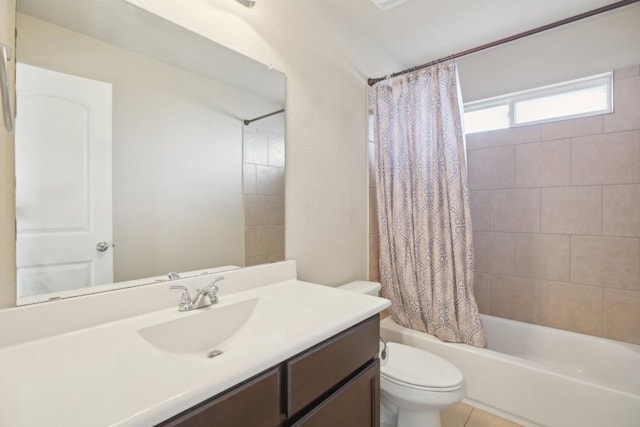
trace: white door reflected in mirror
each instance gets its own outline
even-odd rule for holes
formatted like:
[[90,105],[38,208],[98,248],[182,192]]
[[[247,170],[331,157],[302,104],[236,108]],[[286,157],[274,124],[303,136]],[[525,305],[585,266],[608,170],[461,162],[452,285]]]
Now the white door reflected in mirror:
[[[16,88],[21,118],[17,121],[16,136],[16,183],[17,261],[18,298],[22,298],[113,282],[113,250],[108,250],[112,239],[112,84],[106,83],[19,63],[16,68],[20,77]],[[96,246],[97,242],[104,243],[102,250]]]

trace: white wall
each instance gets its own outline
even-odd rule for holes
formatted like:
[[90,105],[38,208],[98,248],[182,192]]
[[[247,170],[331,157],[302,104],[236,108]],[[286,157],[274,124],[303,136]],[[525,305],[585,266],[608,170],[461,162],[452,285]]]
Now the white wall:
[[597,16],[471,55],[458,60],[461,84],[464,100],[468,102],[605,72],[640,63],[640,5],[636,4],[602,15]]
[[336,284],[367,277],[367,139],[366,76],[379,74],[389,66],[388,57],[377,49],[339,31],[315,1],[270,0],[259,2],[251,10],[231,0],[128,0],[133,3],[266,64],[270,64],[287,74],[286,171],[286,258],[297,260],[300,279],[325,284]]
[[[242,116],[242,105],[262,106],[262,111],[269,111],[276,106],[250,94],[25,15],[18,13],[18,56],[20,61],[59,71],[113,83],[114,243],[114,260],[115,280],[119,281],[159,275],[172,271],[187,271],[222,265],[244,265],[244,223],[242,193],[242,122],[233,116]],[[84,58],[80,62],[69,58]]]

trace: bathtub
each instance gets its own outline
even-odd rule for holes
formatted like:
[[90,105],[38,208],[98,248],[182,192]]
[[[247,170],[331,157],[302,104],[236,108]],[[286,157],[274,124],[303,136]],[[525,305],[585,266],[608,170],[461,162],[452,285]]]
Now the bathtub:
[[640,427],[640,346],[491,316],[481,315],[487,333],[488,349],[479,349],[469,345],[445,343],[430,335],[399,326],[389,317],[381,321],[381,334],[387,341],[402,343],[437,354],[457,365],[464,373],[468,390],[465,402],[526,426],[573,427]]

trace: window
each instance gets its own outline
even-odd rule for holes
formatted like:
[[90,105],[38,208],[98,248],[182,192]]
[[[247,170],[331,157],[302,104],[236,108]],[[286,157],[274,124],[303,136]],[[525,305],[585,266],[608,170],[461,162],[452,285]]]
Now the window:
[[586,78],[530,90],[485,100],[464,104],[464,122],[466,134],[526,125],[608,113],[612,112],[612,72]]

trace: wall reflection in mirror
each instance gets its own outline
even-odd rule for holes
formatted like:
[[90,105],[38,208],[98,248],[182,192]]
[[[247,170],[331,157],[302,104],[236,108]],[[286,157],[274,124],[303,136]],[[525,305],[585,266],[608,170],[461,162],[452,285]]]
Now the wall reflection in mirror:
[[205,273],[284,259],[284,113],[244,126],[242,122],[284,108],[285,75],[122,1],[77,0],[18,0],[16,161],[17,281],[18,305],[165,280]]

